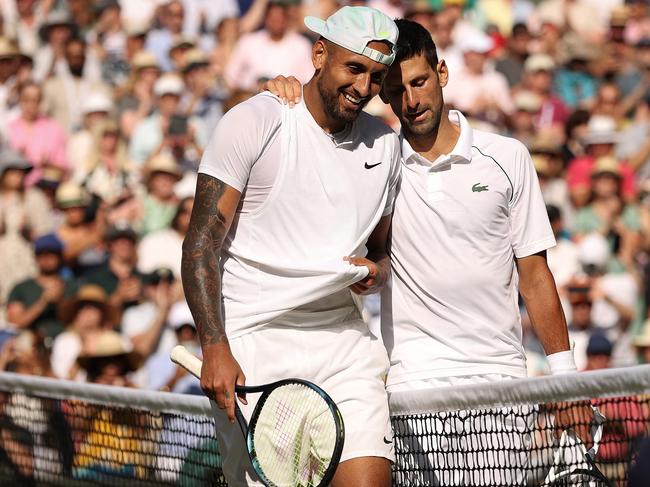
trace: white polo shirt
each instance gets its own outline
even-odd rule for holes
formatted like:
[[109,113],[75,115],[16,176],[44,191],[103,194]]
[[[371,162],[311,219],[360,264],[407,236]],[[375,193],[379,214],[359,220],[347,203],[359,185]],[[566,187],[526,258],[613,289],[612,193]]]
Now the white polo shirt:
[[368,271],[365,266],[353,266],[342,260],[346,256],[363,256],[367,254],[366,242],[382,216],[392,213],[393,197],[400,171],[400,150],[398,136],[388,126],[364,112],[344,131],[335,135],[327,134],[316,122],[303,102],[291,110],[268,92],[255,96],[232,109],[221,119],[203,157],[198,171],[219,179],[242,193],[242,199],[221,255],[223,308],[227,334],[231,339],[270,324],[277,326],[318,326],[344,322],[360,317],[358,302],[354,300],[348,286],[366,276]]
[[531,255],[553,246],[555,242],[532,161],[525,147],[516,140],[473,129],[459,111],[450,111],[449,119],[460,127],[460,138],[451,153],[440,157],[432,163],[413,151],[407,141],[402,138],[403,163],[400,189],[394,204],[391,247],[392,281],[382,294],[382,335],[392,360],[387,386],[410,380],[493,373],[519,377],[527,375],[518,306],[518,278],[514,259]]

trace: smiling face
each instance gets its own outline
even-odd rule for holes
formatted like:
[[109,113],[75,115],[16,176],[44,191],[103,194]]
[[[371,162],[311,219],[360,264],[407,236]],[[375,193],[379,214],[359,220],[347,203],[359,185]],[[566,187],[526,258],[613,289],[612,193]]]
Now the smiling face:
[[424,54],[418,54],[392,66],[386,79],[382,93],[382,99],[391,105],[392,110],[400,120],[404,133],[419,136],[436,133],[440,124],[443,108],[442,88],[447,84],[448,74],[446,64],[441,60],[434,69]]
[[[355,120],[362,110],[373,97],[379,93],[383,81],[388,71],[388,66],[372,60],[366,56],[360,55],[325,40],[319,40],[316,44],[312,54],[314,65],[317,71],[316,78],[316,84],[322,103],[327,118],[339,124],[344,125]],[[372,42],[368,43],[368,47],[386,54],[390,54],[390,47],[385,42]]]

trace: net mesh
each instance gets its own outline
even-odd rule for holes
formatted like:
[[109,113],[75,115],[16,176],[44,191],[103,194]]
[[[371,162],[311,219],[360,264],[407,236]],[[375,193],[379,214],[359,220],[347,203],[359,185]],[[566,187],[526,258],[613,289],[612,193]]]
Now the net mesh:
[[[540,379],[503,381],[497,384],[455,387],[444,391],[424,391],[394,395],[390,398],[397,460],[393,467],[394,486],[468,485],[625,485],[641,440],[650,433],[650,365],[624,369]],[[96,386],[0,373],[0,485],[208,485],[225,486],[209,403],[205,398]],[[585,452],[589,446],[553,425],[573,423],[582,434],[590,428],[580,413],[587,404],[595,405],[605,418],[598,449],[593,463]]]

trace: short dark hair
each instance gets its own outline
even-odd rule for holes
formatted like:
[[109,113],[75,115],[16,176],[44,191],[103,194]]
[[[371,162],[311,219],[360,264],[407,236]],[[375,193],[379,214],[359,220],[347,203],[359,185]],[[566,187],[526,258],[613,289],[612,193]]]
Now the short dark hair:
[[429,32],[420,23],[405,19],[397,19],[396,22],[399,32],[399,36],[395,49],[396,53],[395,64],[405,60],[410,59],[418,55],[424,54],[430,66],[435,70],[438,63],[438,58],[435,44]]

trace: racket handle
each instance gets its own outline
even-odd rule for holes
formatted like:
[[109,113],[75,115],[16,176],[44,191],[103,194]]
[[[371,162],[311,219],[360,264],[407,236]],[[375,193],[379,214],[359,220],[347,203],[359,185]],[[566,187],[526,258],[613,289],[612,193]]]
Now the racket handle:
[[202,361],[191,353],[182,345],[177,345],[171,350],[170,357],[173,362],[179,365],[196,377],[200,379],[201,375]]

